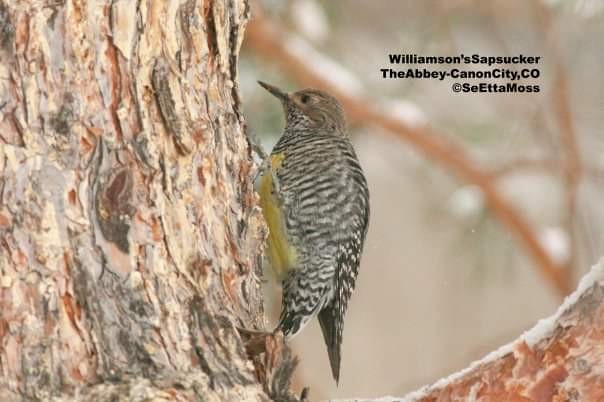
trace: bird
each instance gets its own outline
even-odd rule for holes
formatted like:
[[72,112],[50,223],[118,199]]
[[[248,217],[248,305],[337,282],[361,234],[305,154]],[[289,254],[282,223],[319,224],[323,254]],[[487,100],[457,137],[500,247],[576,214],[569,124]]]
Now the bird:
[[369,222],[370,209],[368,184],[350,139],[342,105],[336,98],[321,90],[309,89],[289,93],[259,80],[260,85],[281,102],[285,116],[285,129],[268,157],[260,174],[259,185],[260,204],[268,227],[267,254],[273,272],[282,286],[282,307],[277,329],[281,330],[287,340],[299,333],[310,320],[317,316],[327,348],[332,375],[336,383],[339,384],[344,320],[350,298],[354,290]]

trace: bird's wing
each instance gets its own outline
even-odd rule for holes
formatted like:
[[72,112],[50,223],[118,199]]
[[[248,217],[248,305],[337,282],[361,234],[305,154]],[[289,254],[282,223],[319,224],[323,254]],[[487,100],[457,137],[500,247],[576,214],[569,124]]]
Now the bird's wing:
[[332,300],[321,311],[318,316],[324,339],[327,347],[332,373],[337,384],[339,377],[341,358],[341,347],[343,336],[344,317],[350,298],[355,286],[364,242],[368,226],[369,216],[369,207],[368,196],[365,192],[358,203],[359,213],[352,222],[352,230],[349,231],[350,235],[347,240],[343,242],[338,252],[336,263],[335,288]]

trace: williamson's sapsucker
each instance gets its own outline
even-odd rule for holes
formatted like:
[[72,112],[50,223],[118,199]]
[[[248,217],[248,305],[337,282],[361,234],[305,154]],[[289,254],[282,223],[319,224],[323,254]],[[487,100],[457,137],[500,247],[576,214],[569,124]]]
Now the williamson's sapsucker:
[[269,227],[268,254],[272,268],[283,286],[282,310],[278,326],[289,339],[297,333],[317,314],[327,347],[333,378],[339,381],[344,318],[349,300],[354,289],[369,219],[369,194],[366,180],[348,135],[343,109],[339,101],[323,91],[310,89],[287,93],[271,85],[261,82],[262,86],[281,101],[286,117],[285,130],[272,151],[261,178],[259,188],[262,209]]

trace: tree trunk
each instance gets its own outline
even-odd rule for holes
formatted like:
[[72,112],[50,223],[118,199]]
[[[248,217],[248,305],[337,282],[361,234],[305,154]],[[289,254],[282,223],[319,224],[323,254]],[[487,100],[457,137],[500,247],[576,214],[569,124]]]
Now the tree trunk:
[[[132,1],[70,0],[60,1],[0,0],[0,395],[0,400],[193,400],[216,401],[268,400],[271,392],[287,386],[287,375],[274,388],[260,384],[235,327],[262,328],[263,311],[258,268],[266,232],[251,181],[256,169],[244,131],[237,80],[237,59],[250,8],[245,0]],[[293,364],[287,353],[275,365],[290,370]]]

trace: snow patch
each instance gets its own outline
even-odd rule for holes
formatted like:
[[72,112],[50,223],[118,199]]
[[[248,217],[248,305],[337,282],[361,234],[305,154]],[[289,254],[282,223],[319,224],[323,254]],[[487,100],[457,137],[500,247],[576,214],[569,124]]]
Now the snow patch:
[[408,125],[414,128],[425,126],[429,122],[421,108],[416,104],[407,100],[393,99],[385,103],[385,107],[389,113],[397,118],[403,120]]
[[484,196],[480,187],[473,185],[466,185],[456,190],[449,199],[447,205],[450,212],[456,217],[462,219],[467,219],[478,215],[485,207]]
[[539,236],[539,241],[548,253],[554,260],[557,264],[563,265],[569,261],[571,250],[570,239],[568,234],[564,228],[560,227],[547,227],[540,231]]
[[324,41],[328,36],[330,32],[328,20],[322,7],[314,0],[299,0],[291,3],[291,12],[293,19],[293,21],[298,31],[302,32],[309,39],[319,42]]

